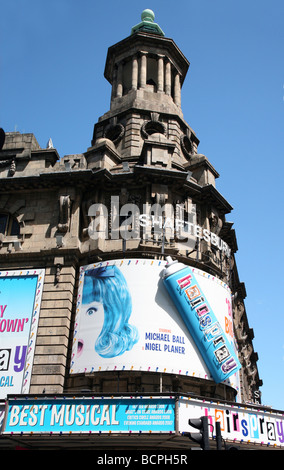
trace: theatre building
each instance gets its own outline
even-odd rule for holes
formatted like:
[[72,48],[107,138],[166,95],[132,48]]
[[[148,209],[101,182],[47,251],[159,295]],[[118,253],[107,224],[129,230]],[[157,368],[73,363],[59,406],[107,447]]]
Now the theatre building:
[[1,418],[0,449],[119,449],[186,450],[198,446],[186,433],[193,432],[189,419],[207,416],[210,447],[215,450],[220,430],[222,451],[233,445],[243,449],[282,449],[284,444],[283,412],[262,406],[260,388],[262,384],[257,365],[258,355],[253,346],[254,335],[245,306],[246,289],[238,274],[235,257],[237,242],[231,216],[232,206],[217,190],[218,172],[206,156],[198,153],[199,137],[185,120],[182,112],[181,93],[190,64],[172,38],[168,38],[157,23],[151,10],[145,10],[127,37],[108,49],[104,75],[110,86],[110,108],[94,125],[93,134],[80,154],[59,156],[51,141],[42,149],[33,134],[4,131],[0,156],[0,407]]

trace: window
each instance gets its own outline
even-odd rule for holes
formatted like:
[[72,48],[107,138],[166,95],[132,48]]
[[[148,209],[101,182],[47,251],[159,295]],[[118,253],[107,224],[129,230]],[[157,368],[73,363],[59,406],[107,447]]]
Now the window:
[[0,213],[0,233],[4,234],[6,236],[18,236],[20,233],[20,226],[17,220],[9,214],[7,213]]

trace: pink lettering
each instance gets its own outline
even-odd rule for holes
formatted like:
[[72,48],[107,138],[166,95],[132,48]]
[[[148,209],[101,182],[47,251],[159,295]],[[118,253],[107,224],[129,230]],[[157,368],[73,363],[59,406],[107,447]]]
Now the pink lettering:
[[177,282],[179,285],[181,289],[183,289],[191,284],[191,280],[192,276],[190,274],[182,278],[177,280]]
[[213,418],[210,414],[209,416],[209,409],[207,408],[205,408],[205,416],[209,417],[208,418],[208,421],[210,425],[212,428],[213,430],[214,428]]
[[28,322],[29,320],[28,318],[24,318],[22,319],[4,319],[0,320],[0,333],[7,332],[20,332],[24,330],[24,324]]
[[197,316],[202,316],[210,311],[207,305],[205,304],[203,304],[203,305],[197,308],[196,309],[196,313],[199,315]]
[[228,309],[228,314],[231,318],[232,316],[232,312],[231,301],[227,298],[226,297],[226,302]]
[[7,306],[7,305],[2,306],[4,305],[0,305],[1,315],[2,318],[3,316],[3,315]]

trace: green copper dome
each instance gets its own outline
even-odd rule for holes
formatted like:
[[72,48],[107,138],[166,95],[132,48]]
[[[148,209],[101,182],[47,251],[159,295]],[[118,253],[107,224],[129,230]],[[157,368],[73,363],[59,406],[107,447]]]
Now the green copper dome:
[[147,32],[154,34],[160,35],[161,36],[165,36],[164,32],[162,30],[158,24],[154,22],[155,16],[153,11],[149,9],[145,9],[142,13],[141,15],[141,19],[142,21],[138,24],[132,27],[131,31],[131,35],[138,31],[142,31]]

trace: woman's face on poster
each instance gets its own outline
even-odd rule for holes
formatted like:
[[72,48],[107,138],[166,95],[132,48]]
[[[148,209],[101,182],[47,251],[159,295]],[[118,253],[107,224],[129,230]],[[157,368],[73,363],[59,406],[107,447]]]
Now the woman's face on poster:
[[86,363],[88,359],[87,355],[94,355],[95,351],[94,347],[97,338],[101,332],[104,320],[104,309],[102,303],[94,301],[88,304],[84,304],[81,308],[80,323],[80,337],[78,338],[77,349],[77,358],[83,359]]

